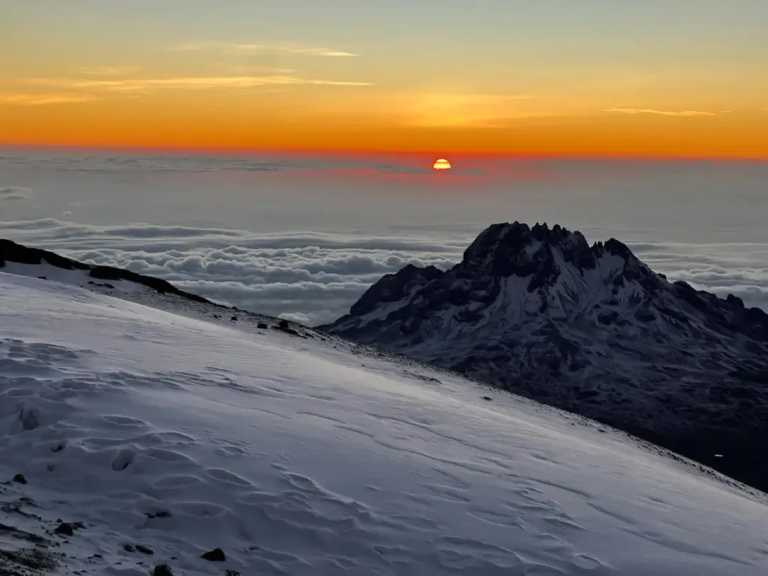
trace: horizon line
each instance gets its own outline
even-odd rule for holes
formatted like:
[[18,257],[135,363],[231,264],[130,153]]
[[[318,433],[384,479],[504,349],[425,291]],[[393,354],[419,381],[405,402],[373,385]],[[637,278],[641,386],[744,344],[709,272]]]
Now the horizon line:
[[768,155],[758,156],[715,154],[679,154],[600,152],[589,153],[486,150],[438,149],[429,150],[415,149],[372,148],[368,149],[352,148],[300,148],[246,147],[224,146],[219,147],[193,146],[111,145],[77,144],[37,144],[6,142],[0,142],[0,149],[39,151],[67,151],[136,153],[209,155],[214,156],[270,154],[279,155],[336,156],[377,156],[443,157],[452,155],[460,157],[479,157],[503,159],[552,160],[597,160],[676,161],[747,162],[768,163]]

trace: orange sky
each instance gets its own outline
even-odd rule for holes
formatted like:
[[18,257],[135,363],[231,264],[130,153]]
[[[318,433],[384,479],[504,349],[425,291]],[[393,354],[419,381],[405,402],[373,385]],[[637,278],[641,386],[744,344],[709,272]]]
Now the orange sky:
[[768,18],[767,4],[748,0],[724,3],[702,0],[695,8],[651,0],[641,6],[585,0],[576,6],[571,2],[480,1],[472,12],[462,3],[418,3],[395,0],[384,7],[347,0],[321,10],[314,4],[265,2],[219,3],[203,0],[171,0],[160,7],[148,0],[107,5],[86,0],[71,2],[6,0],[9,7],[0,25],[0,144],[222,149],[414,151],[573,155],[612,155],[768,158],[768,50],[760,23]]

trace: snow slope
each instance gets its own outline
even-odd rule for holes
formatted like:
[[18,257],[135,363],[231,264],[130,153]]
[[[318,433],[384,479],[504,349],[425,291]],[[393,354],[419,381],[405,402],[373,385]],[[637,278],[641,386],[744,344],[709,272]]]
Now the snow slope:
[[[164,562],[177,574],[402,575],[556,575],[560,574],[755,575],[768,571],[768,506],[759,494],[663,452],[642,446],[620,433],[508,394],[489,391],[459,377],[355,351],[341,342],[258,329],[255,323],[217,323],[185,308],[183,315],[58,282],[0,272],[0,481],[0,551],[0,574],[28,573],[10,566],[21,558],[57,562],[49,573],[143,575]],[[199,557],[217,546],[225,552],[225,562],[210,562]],[[73,536],[53,533],[59,520],[74,524]],[[172,307],[172,301],[158,295],[154,306]],[[28,483],[9,481],[21,473]]]

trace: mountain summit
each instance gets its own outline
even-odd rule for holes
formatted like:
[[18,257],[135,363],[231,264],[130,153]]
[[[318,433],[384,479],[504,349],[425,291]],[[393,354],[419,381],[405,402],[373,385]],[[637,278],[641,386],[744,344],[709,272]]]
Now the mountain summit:
[[768,469],[762,456],[762,439],[768,431],[768,315],[758,308],[747,308],[734,295],[723,299],[682,282],[671,282],[642,263],[626,245],[614,239],[590,245],[582,234],[556,225],[514,223],[492,224],[465,251],[462,261],[447,271],[409,266],[376,282],[352,307],[350,313],[324,329],[346,338],[457,371],[478,380],[602,421],[667,447],[762,488],[768,488]]

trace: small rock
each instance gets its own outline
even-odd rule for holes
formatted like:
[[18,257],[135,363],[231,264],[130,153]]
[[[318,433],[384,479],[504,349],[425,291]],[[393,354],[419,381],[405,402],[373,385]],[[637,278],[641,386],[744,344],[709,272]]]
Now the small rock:
[[483,400],[488,401],[492,401],[492,397],[488,396],[483,396]]
[[160,564],[160,565],[155,566],[151,576],[173,576],[173,573],[170,567],[166,564]]
[[154,553],[153,549],[147,546],[140,544],[135,544],[135,549],[139,552],[143,554],[149,555],[153,555]]
[[145,514],[149,519],[162,518],[170,518],[172,515],[170,511],[166,510],[159,510],[154,512],[146,512]]
[[14,476],[12,480],[17,483],[22,484],[27,484],[27,480],[24,475],[19,473]]
[[226,556],[221,548],[215,548],[201,555],[201,558],[213,562],[222,562],[226,561]]
[[67,536],[74,536],[74,527],[72,524],[65,522],[61,522],[54,531],[56,535],[57,534]]
[[257,324],[257,328],[260,329],[267,329],[268,327],[268,325],[266,323],[260,322]]
[[123,545],[123,549],[127,552],[131,553],[135,552],[136,549],[135,546],[129,543],[127,543]]

